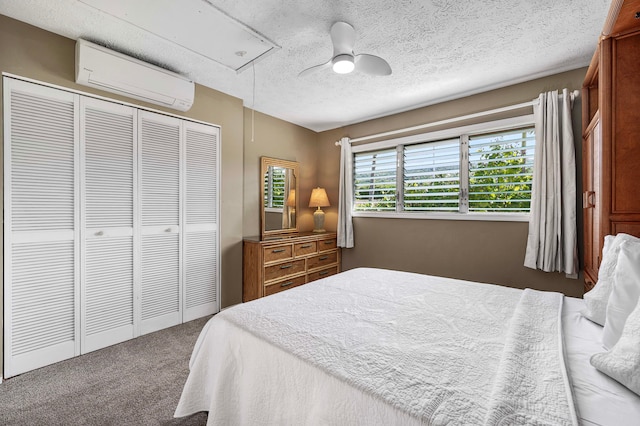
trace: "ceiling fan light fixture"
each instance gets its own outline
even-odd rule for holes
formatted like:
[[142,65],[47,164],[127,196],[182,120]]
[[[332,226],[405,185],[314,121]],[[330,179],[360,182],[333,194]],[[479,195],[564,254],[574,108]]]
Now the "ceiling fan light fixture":
[[355,67],[354,59],[353,56],[346,54],[338,55],[333,59],[333,66],[332,64],[333,71],[339,74],[347,74],[353,71]]

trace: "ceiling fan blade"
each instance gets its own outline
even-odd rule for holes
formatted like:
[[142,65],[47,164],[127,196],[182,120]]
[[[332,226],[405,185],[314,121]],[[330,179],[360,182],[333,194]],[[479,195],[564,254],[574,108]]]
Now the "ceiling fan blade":
[[328,62],[308,68],[302,71],[298,74],[298,77],[303,77],[307,75],[311,74],[322,69],[330,67],[332,64],[332,60],[329,60]]
[[374,55],[364,54],[360,54],[355,56],[355,69],[358,71],[363,72],[367,74],[381,76],[391,75],[392,71],[390,66],[387,61],[380,57]]
[[340,54],[352,54],[355,41],[355,30],[349,23],[337,21],[339,22],[334,23],[331,29],[331,37],[334,48],[334,57]]

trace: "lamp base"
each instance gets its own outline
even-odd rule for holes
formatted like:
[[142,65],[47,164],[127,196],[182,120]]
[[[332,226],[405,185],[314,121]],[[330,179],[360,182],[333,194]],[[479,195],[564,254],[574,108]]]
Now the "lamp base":
[[318,233],[323,233],[327,231],[324,228],[324,222],[325,216],[324,212],[320,209],[318,208],[314,213],[313,218],[314,216],[314,227],[313,232]]

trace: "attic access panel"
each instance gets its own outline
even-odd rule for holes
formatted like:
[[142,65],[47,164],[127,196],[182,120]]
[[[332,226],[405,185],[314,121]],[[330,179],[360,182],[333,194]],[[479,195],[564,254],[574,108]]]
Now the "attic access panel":
[[78,0],[84,4],[123,21],[216,62],[238,72],[242,71],[253,62],[277,51],[280,47],[244,24],[226,14],[205,0],[148,0],[126,1],[100,0]]

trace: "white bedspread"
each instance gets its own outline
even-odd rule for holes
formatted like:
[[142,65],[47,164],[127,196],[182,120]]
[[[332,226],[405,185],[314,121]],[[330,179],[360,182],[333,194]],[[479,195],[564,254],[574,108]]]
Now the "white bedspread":
[[526,424],[571,425],[577,424],[562,354],[560,318],[562,303],[561,294],[536,292],[393,271],[361,268],[353,270],[227,310],[215,316],[206,326],[196,344],[190,364],[191,371],[175,414],[180,417],[199,411],[209,411],[208,424],[294,424],[298,425],[337,424],[465,424],[469,425]]

